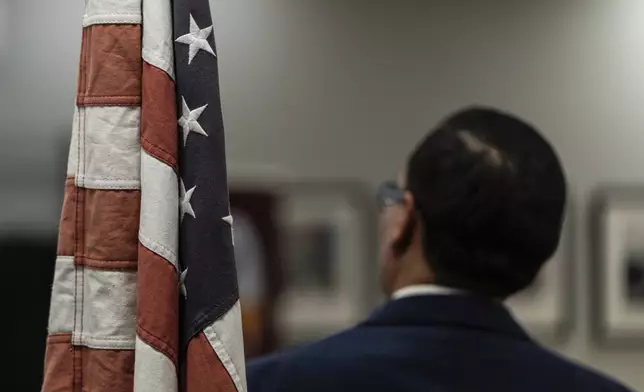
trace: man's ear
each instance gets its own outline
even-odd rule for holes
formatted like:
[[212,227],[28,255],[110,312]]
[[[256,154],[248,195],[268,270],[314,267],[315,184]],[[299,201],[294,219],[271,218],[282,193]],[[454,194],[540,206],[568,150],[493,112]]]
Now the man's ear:
[[415,207],[415,202],[413,196],[410,192],[406,191],[404,197],[404,202],[397,207],[395,213],[395,218],[393,219],[392,238],[393,249],[397,256],[400,256],[407,251],[412,242],[417,222]]
[[403,197],[404,201],[403,205],[409,210],[410,214],[414,214],[415,212],[415,199],[412,193],[411,192],[406,190]]

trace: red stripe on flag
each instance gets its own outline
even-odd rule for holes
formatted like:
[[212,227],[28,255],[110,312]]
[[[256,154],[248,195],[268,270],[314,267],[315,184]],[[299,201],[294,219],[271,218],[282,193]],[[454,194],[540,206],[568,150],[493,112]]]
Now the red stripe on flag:
[[229,374],[222,363],[205,336],[202,332],[191,340],[188,345],[186,358],[183,364],[183,369],[185,373],[183,391],[188,392],[238,392]]
[[135,354],[133,350],[115,350],[93,349],[85,347],[75,347],[74,349],[81,352],[82,360],[82,392],[132,392],[134,369],[134,356]]
[[123,191],[100,190],[77,188],[76,225],[77,225],[75,263],[81,265],[86,265],[102,269],[135,269],[137,264],[138,242],[138,233],[140,209],[140,191],[136,190]]
[[73,363],[73,348],[71,344],[71,332],[70,334],[52,335],[47,338],[45,361],[46,365],[43,380],[42,391],[53,392],[66,392],[73,391],[74,382]]
[[60,222],[59,226],[58,245],[58,255],[65,256],[73,256],[75,252],[76,240],[75,232],[76,222],[77,196],[77,189],[74,185],[74,178],[68,178],[65,183],[65,190]]
[[176,102],[175,97],[175,85],[172,79],[162,70],[143,62],[142,86],[143,92],[141,127],[141,144],[147,153],[172,167],[175,171],[178,171],[178,148]]
[[103,350],[71,346],[71,334],[50,335],[47,340],[47,350],[45,362],[49,364],[45,369],[42,390],[50,392],[68,392],[72,391],[93,392],[128,392],[132,390],[132,384],[134,357],[134,350]]
[[141,25],[93,25],[83,29],[80,68],[78,84],[77,105],[82,106],[108,106],[113,105],[126,106],[139,105],[141,101]]
[[179,297],[178,278],[175,267],[166,260],[139,244],[138,293],[137,322],[137,335],[149,345],[163,353],[177,366],[178,362],[179,340],[178,329],[179,309]]

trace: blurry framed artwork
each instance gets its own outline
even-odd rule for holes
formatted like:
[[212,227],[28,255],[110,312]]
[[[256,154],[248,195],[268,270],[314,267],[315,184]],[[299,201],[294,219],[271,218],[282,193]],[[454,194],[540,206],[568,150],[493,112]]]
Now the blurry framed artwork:
[[280,219],[284,233],[282,245],[283,253],[284,287],[278,311],[285,345],[294,345],[328,335],[353,325],[364,317],[371,309],[370,299],[377,270],[373,265],[374,233],[373,211],[369,207],[373,201],[358,183],[318,182],[300,183],[282,187],[282,196],[280,200]]
[[[375,305],[377,268],[375,268],[375,202],[362,183],[340,181],[252,178],[237,178],[233,176],[231,180],[231,205],[235,208],[235,195],[246,194],[250,192],[270,194],[274,201],[274,232],[280,235],[272,237],[278,257],[273,266],[273,280],[279,280],[279,290],[272,292],[277,296],[271,313],[279,348],[294,346],[319,338],[350,326],[362,319]],[[241,288],[245,273],[238,261]],[[238,219],[233,211],[236,233],[240,229]]]
[[274,314],[275,302],[280,289],[281,279],[278,244],[280,239],[280,232],[277,226],[275,207],[277,202],[275,194],[261,190],[239,190],[232,187],[230,193],[231,214],[234,222],[233,231],[240,300],[242,307],[242,326],[244,334],[245,355],[248,359],[275,351],[278,347],[276,336]]
[[567,338],[572,328],[574,308],[574,282],[573,267],[575,243],[574,238],[574,205],[568,200],[567,208],[560,242],[558,248],[529,288],[509,299],[506,303],[510,308],[515,316],[534,338],[550,344],[562,342]]
[[644,346],[644,187],[621,187],[603,188],[596,193],[593,205],[592,248],[593,262],[591,292],[593,300],[593,331],[596,342],[601,345],[614,345],[623,347]]

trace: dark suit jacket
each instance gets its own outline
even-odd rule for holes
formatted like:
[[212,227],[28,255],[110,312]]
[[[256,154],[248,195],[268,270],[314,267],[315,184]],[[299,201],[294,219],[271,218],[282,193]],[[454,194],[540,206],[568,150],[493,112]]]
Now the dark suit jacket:
[[404,392],[409,391],[444,392],[479,391],[502,392],[560,392],[587,391],[623,392],[628,390],[614,381],[567,360],[541,347],[531,340],[502,304],[472,296],[460,295],[431,295],[404,298],[387,303],[365,322],[352,329],[319,342],[281,354],[258,360],[249,364],[247,374],[250,392],[298,391],[305,392]]

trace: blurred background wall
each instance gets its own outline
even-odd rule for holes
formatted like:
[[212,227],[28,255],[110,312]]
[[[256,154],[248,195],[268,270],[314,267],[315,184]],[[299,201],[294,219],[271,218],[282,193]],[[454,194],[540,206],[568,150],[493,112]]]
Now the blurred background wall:
[[[211,0],[219,54],[222,95],[231,175],[359,178],[374,186],[378,181],[394,176],[411,148],[440,117],[461,106],[473,103],[494,105],[514,112],[534,122],[558,148],[569,175],[577,221],[576,296],[576,323],[572,338],[556,350],[606,371],[635,387],[644,388],[641,351],[598,350],[591,345],[588,334],[589,307],[587,209],[591,189],[602,182],[644,182],[644,22],[644,2],[639,0],[515,1],[485,0],[459,1],[309,0]],[[0,0],[0,226],[4,231],[22,227],[48,229],[57,223],[63,177],[54,178],[69,130],[76,82],[83,2],[56,0]]]

